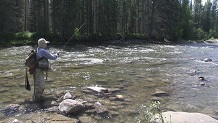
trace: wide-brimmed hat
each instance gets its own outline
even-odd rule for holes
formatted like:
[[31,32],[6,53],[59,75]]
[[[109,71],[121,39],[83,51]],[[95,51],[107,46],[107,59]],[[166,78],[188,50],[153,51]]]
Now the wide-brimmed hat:
[[38,41],[38,47],[40,47],[45,48],[47,45],[47,43],[51,43],[43,38],[40,38]]

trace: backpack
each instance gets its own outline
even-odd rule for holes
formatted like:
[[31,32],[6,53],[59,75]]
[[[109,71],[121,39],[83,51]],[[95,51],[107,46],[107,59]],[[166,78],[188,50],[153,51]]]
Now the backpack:
[[37,52],[33,50],[31,50],[31,52],[27,57],[25,60],[25,63],[24,63],[26,67],[26,71],[25,75],[26,73],[25,80],[25,89],[29,91],[31,90],[30,84],[29,83],[27,71],[27,66],[29,69],[29,73],[32,74],[34,73],[37,62]]
[[29,73],[32,74],[33,74],[34,71],[33,71],[35,68],[37,64],[37,52],[33,50],[31,50],[31,52],[27,57],[25,61],[25,67],[26,65],[29,69]]

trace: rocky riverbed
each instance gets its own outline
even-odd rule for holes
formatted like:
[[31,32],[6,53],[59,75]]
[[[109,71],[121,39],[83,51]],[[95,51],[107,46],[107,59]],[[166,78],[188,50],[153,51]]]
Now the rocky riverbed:
[[[18,104],[11,104],[2,109],[0,114],[9,117],[5,120],[0,121],[0,123],[82,123],[105,122],[105,118],[108,122],[112,122],[115,117],[119,116],[118,110],[122,110],[126,106],[128,106],[131,101],[128,97],[124,97],[123,95],[119,94],[124,88],[109,88],[111,89],[101,87],[93,86],[85,87],[80,91],[85,94],[85,99],[83,95],[75,94],[71,94],[71,92],[66,93],[62,92],[57,93],[55,98],[51,97],[45,97],[39,101],[28,101]],[[176,123],[218,123],[218,120],[204,114],[198,113],[174,112],[161,112],[161,111],[156,114],[151,115],[149,120],[153,123],[161,123],[165,122]],[[160,101],[163,96],[169,96],[169,93],[161,90],[157,90],[153,95],[155,101]],[[148,115],[152,112],[147,112],[147,114],[139,114],[142,112],[134,112],[131,110],[125,110],[129,115],[134,115],[138,117],[140,115]],[[142,119],[135,122],[146,122],[146,120]],[[26,114],[20,117],[20,113]],[[122,122],[126,122],[124,118]]]
[[[76,122],[74,123],[81,122],[83,123],[100,121],[105,118],[111,120],[120,114],[116,111],[121,109],[127,105],[130,100],[127,98],[125,98],[118,93],[122,91],[122,88],[113,88],[109,89],[101,87],[95,87],[87,87],[82,89],[80,93],[75,94],[71,94],[71,92],[60,92],[54,95],[45,97],[41,100],[36,102],[28,100],[19,104],[11,104],[2,109],[0,114],[8,117],[8,119],[0,122],[12,122],[17,119],[20,122],[58,122]],[[19,113],[24,113],[26,117],[19,117]],[[82,95],[85,94],[85,96]]]

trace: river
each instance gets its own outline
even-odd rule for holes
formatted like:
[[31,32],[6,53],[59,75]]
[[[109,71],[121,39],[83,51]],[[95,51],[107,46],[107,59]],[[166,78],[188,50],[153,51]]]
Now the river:
[[[108,88],[113,88],[122,87],[123,90],[117,94],[123,95],[127,102],[120,110],[116,110],[119,115],[113,118],[113,122],[120,122],[124,119],[129,122],[135,121],[136,114],[127,112],[128,111],[137,112],[142,105],[147,105],[154,99],[153,95],[157,89],[167,92],[170,95],[161,97],[161,105],[164,110],[186,111],[191,112],[198,112],[214,116],[218,115],[218,89],[218,78],[217,74],[218,66],[218,44],[214,43],[193,43],[189,44],[180,44],[170,45],[156,44],[106,45],[89,47],[80,45],[76,46],[70,46],[62,48],[49,46],[48,49],[52,52],[60,52],[60,57],[55,61],[51,61],[52,69],[48,74],[48,79],[45,84],[46,84],[45,95],[62,91],[74,93],[78,93],[81,88],[89,86],[98,86]],[[0,92],[0,110],[10,104],[21,104],[32,99],[33,87],[32,75],[29,75],[29,79],[31,83],[32,90],[28,91],[24,89],[25,71],[24,60],[32,48],[31,46],[21,46],[17,47],[0,48],[0,81],[1,85]],[[21,117],[26,114],[20,112],[15,115],[11,115],[5,116],[5,114],[1,112],[0,120],[4,120],[13,117]],[[209,58],[213,60],[209,62],[202,61],[206,58]],[[199,77],[205,77],[204,81],[199,80]],[[85,96],[87,95],[80,92],[79,95]]]

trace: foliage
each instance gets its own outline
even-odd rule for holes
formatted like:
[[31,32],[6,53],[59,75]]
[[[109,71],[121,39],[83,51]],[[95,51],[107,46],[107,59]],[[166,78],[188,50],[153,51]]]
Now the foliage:
[[199,40],[204,38],[205,36],[205,32],[200,28],[196,29],[194,29],[194,38]]
[[[207,39],[211,37],[218,38],[218,13],[217,9],[218,7],[217,0],[208,0],[204,6],[200,0],[194,0],[193,3],[188,0],[113,0],[37,0],[39,1],[31,0],[1,0],[0,9],[0,34],[5,34],[20,33],[12,37],[20,37],[17,39],[26,39],[28,36],[23,35],[22,33],[31,32],[35,32],[32,39],[42,37],[55,38],[52,40],[57,40],[60,42],[64,42],[71,37],[72,34],[76,33],[76,36],[72,39],[80,41],[84,39],[89,40],[87,37],[91,37],[91,41],[96,35],[101,35],[100,37],[108,40],[115,39],[119,33],[121,37],[132,38],[144,38],[142,37],[163,41],[166,39],[171,41],[175,41],[181,39],[189,40],[192,39]],[[84,22],[85,24],[78,32],[77,30]]]
[[20,33],[15,33],[15,39],[18,40],[22,40],[31,39],[33,37],[34,33],[26,32],[18,32]]
[[74,33],[77,40],[80,38],[81,34],[78,28],[77,28],[73,31],[76,33]]
[[147,107],[143,105],[142,106],[140,110],[139,109],[139,113],[140,115],[136,117],[136,119],[137,123],[141,123],[144,122],[149,123],[153,123],[157,115],[159,115],[160,119],[161,117],[161,122],[164,123],[163,117],[162,115],[162,111],[160,107],[160,103],[159,101],[155,101],[153,102]]
[[37,33],[24,32],[20,32],[18,33],[2,34],[0,36],[1,41],[0,39],[0,41],[2,46],[18,45],[30,44],[34,43],[32,41],[34,37],[36,34]]
[[210,30],[208,36],[209,40],[210,39],[218,38],[218,36],[216,35],[218,32],[217,32],[214,30]]
[[179,24],[180,22],[180,30],[179,32],[181,32],[178,34],[182,34],[180,36],[180,38],[187,40],[192,38],[193,30],[193,20],[191,8],[189,6],[189,1],[187,0],[183,0],[181,6],[181,10],[180,14],[181,13],[179,18],[180,18]]

